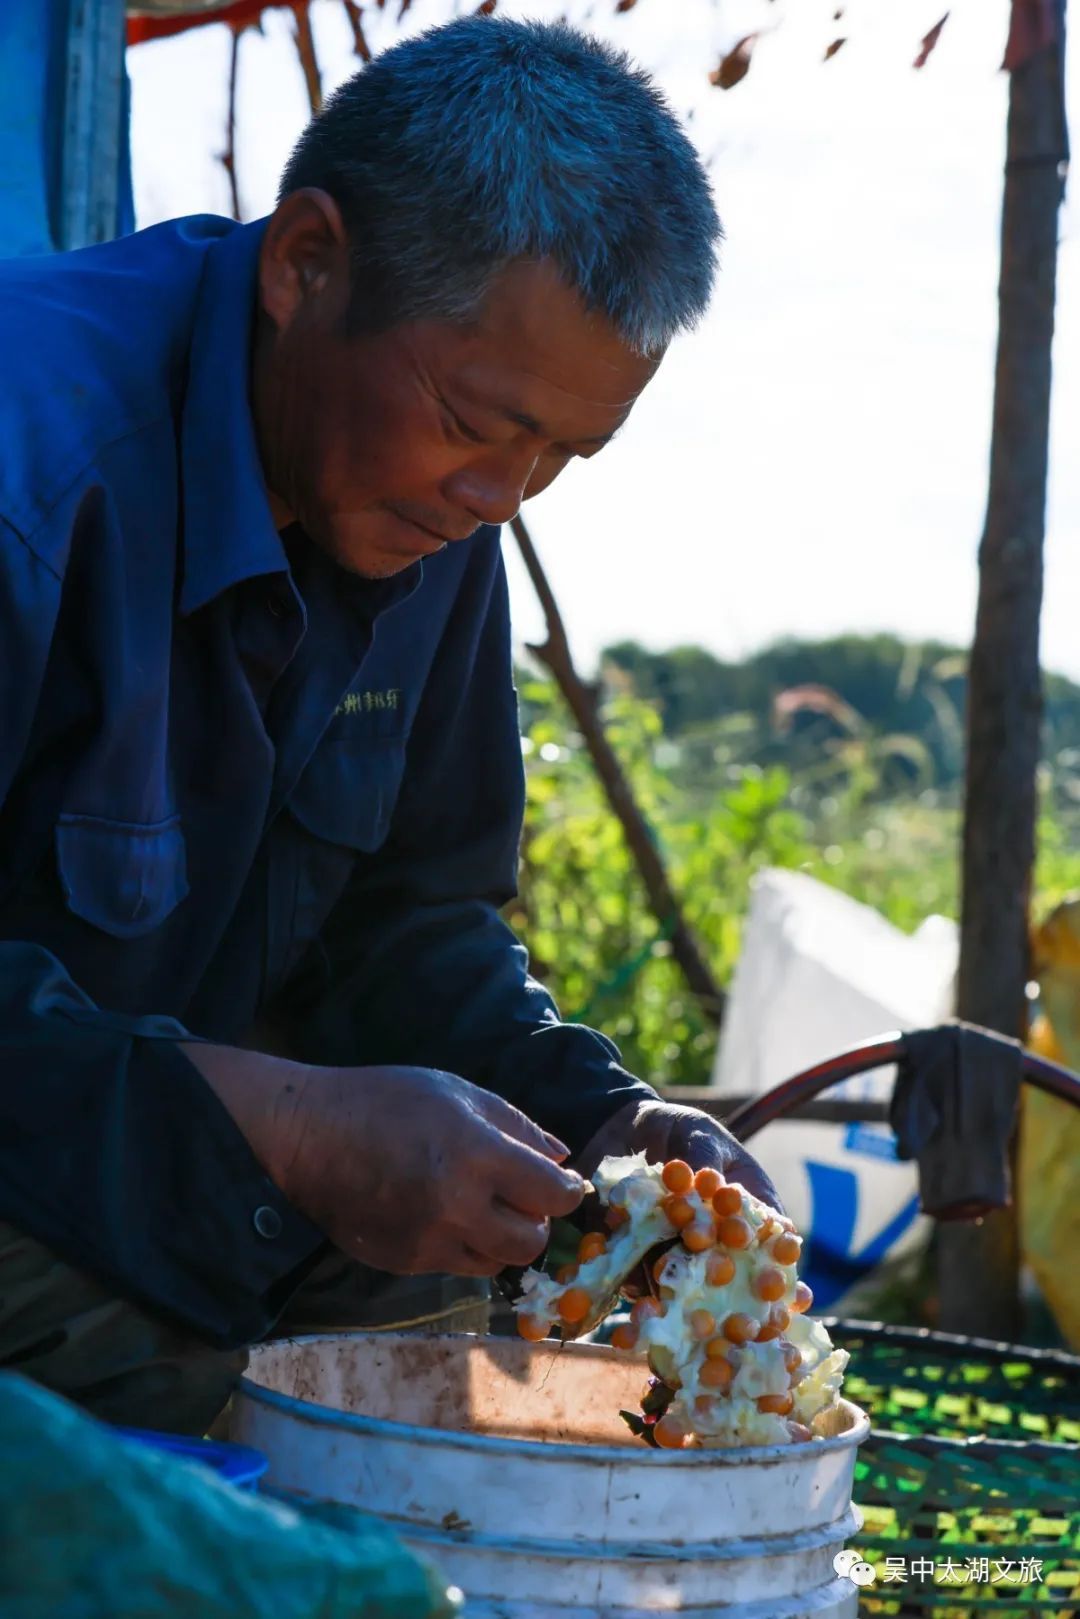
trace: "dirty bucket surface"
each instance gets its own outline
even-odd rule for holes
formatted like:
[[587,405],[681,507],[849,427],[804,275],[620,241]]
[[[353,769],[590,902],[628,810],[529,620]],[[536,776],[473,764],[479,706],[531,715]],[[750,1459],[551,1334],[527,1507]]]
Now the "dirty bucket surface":
[[467,1593],[469,1619],[631,1619],[661,1613],[749,1619],[855,1619],[856,1590],[834,1574],[833,1559],[858,1525],[850,1505],[856,1447],[869,1432],[866,1416],[845,1402],[837,1409],[832,1436],[811,1444],[734,1450],[652,1451],[632,1438],[617,1412],[638,1407],[646,1363],[598,1345],[542,1343],[467,1335],[436,1338],[379,1332],[286,1340],[256,1349],[236,1402],[232,1436],[270,1458],[269,1484],[302,1497],[355,1505],[383,1519]]

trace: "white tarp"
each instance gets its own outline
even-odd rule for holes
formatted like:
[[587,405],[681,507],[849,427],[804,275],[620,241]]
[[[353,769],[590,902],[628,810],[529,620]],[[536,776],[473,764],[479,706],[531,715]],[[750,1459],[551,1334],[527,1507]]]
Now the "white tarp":
[[[714,1085],[728,1094],[758,1094],[846,1048],[894,1031],[931,1027],[951,1015],[958,948],[957,926],[941,917],[930,918],[913,936],[905,935],[871,909],[804,874],[767,869],[754,882],[751,905],[718,1050]],[[883,1264],[900,1258],[925,1241],[928,1224],[918,1215],[915,1165],[898,1162],[891,1130],[878,1124],[828,1125],[795,1121],[772,1124],[753,1140],[753,1150],[775,1180],[791,1216],[810,1239],[805,1270],[820,1309],[843,1308],[845,1297]],[[889,1099],[895,1071],[891,1067],[851,1079],[825,1093],[830,1097]]]

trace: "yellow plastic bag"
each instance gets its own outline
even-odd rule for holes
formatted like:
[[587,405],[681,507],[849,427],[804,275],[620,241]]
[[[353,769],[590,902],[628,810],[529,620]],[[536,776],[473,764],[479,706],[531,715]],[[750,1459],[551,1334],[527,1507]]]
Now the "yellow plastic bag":
[[[1080,1283],[1075,1260],[1080,1247],[1080,1108],[1024,1086],[1021,1120],[1019,1170],[1019,1211],[1023,1252],[1063,1333],[1073,1349],[1080,1350]],[[1042,1012],[1030,1031],[1029,1046],[1039,1054],[1080,1072],[1080,896],[1061,903],[1033,936],[1033,966],[1040,988]]]

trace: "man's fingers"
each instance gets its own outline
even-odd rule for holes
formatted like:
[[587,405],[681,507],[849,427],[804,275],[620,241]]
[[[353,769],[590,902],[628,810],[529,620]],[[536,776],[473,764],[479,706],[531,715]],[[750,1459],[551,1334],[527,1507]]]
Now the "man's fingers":
[[516,1107],[490,1092],[477,1092],[481,1100],[479,1104],[486,1118],[508,1137],[529,1147],[547,1157],[561,1161],[569,1157],[569,1148],[556,1137],[543,1129]]
[[503,1266],[524,1268],[532,1264],[546,1248],[550,1235],[550,1221],[523,1214],[500,1199],[496,1199],[493,1204],[483,1234],[474,1234],[471,1245],[501,1261]]
[[445,1268],[450,1274],[457,1275],[479,1276],[494,1278],[505,1268],[502,1263],[468,1244],[461,1244],[447,1262]]
[[523,1214],[543,1219],[567,1216],[578,1208],[585,1194],[585,1183],[576,1172],[562,1169],[550,1159],[523,1145],[503,1139],[503,1151],[499,1154],[492,1178],[492,1189],[496,1197],[511,1208]]

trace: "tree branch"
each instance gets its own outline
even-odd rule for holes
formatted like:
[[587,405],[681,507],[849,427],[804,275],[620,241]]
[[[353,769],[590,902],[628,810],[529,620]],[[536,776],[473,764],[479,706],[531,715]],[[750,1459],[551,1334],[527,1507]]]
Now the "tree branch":
[[226,143],[220,159],[229,180],[231,212],[233,218],[239,222],[242,216],[236,171],[236,107],[239,45],[243,27],[237,26],[232,29],[227,110]]
[[321,110],[323,102],[322,84],[310,18],[310,0],[290,0],[295,20],[294,38],[304,77],[311,111],[313,115]]
[[636,802],[628,780],[605,733],[597,709],[595,693],[579,676],[574,666],[565,627],[547,576],[520,513],[510,524],[544,612],[548,636],[542,645],[529,648],[554,676],[582,734],[610,806],[620,824],[655,915],[663,928],[669,928],[672,952],[710,1024],[720,1025],[726,998],[704,956],[672,888],[654,834]]
[[352,30],[354,43],[354,54],[361,58],[365,63],[369,63],[373,58],[372,54],[364,33],[362,19],[362,7],[353,0],[343,0],[346,13]]

